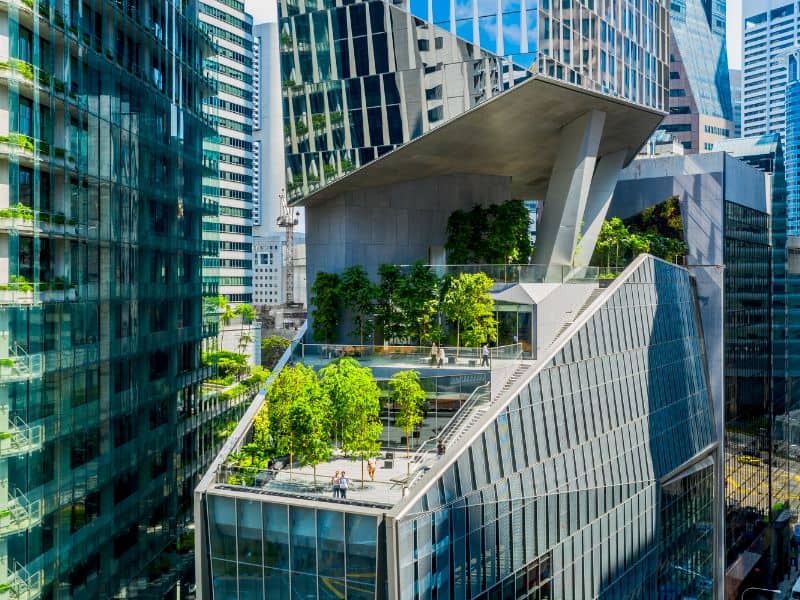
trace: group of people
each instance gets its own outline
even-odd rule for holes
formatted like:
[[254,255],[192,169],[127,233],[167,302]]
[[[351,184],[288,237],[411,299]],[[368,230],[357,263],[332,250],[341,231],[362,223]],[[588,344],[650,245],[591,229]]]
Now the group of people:
[[438,367],[442,367],[446,358],[445,350],[444,346],[439,346],[435,343],[433,343],[430,354],[431,358],[431,364],[434,365],[434,364]]
[[[431,359],[431,364],[438,367],[442,367],[446,358],[445,350],[444,346],[439,346],[434,342],[432,346],[430,355]],[[490,352],[488,344],[484,344],[482,348],[482,357],[481,366],[490,367]]]
[[345,471],[336,471],[336,472],[332,479],[332,484],[333,498],[339,498],[346,499],[350,481],[347,477]]

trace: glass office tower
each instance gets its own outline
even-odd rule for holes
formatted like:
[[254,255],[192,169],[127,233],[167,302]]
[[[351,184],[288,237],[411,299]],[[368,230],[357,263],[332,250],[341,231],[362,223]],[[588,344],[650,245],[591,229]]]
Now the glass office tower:
[[[692,280],[685,269],[642,255],[607,289],[598,289],[588,307],[539,361],[531,361],[518,380],[510,381],[484,405],[466,406],[465,411],[481,411],[476,418],[445,424],[442,431],[458,430],[444,452],[396,489],[359,493],[358,483],[346,499],[332,499],[326,485],[320,493],[307,484],[227,478],[222,455],[198,488],[198,582],[202,599],[294,597],[415,600],[419,598],[486,599],[715,597],[715,529],[720,525],[715,479],[717,450],[698,309]],[[242,422],[229,450],[246,442],[249,422]]]
[[638,3],[580,2],[576,0],[504,0],[500,2],[465,2],[461,0],[406,0],[391,3],[375,0],[339,7],[330,2],[284,0],[278,5],[284,126],[287,154],[287,183],[289,199],[296,200],[391,151],[540,72],[563,81],[659,110],[667,108],[669,8],[665,0]]
[[69,2],[28,1],[0,3],[0,187],[0,505],[0,589],[11,598],[110,598],[123,587],[128,598],[142,591],[158,595],[178,558],[164,554],[184,525],[196,474],[213,449],[212,418],[225,412],[225,402],[201,396],[200,383],[207,374],[200,364],[200,347],[204,332],[201,311],[201,221],[204,211],[202,182],[216,179],[215,163],[203,159],[203,140],[213,132],[203,114],[203,99],[214,92],[214,81],[203,75],[204,62],[213,49],[199,27],[196,1],[96,0]]
[[734,134],[735,125],[727,58],[726,33],[726,0],[672,0],[670,6],[670,89],[669,110],[670,114],[660,128],[672,134],[684,147],[686,153],[697,153],[711,150],[715,141],[730,137]]

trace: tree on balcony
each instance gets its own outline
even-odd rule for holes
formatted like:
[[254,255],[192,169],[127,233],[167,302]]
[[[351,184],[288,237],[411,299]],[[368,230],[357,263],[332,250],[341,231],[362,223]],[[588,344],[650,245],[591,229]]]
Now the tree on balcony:
[[456,340],[457,352],[461,345],[463,331],[464,337],[464,345],[476,347],[486,342],[495,340],[497,324],[494,315],[494,303],[489,293],[494,283],[485,273],[480,272],[473,274],[463,273],[451,279],[448,284],[442,300],[442,308],[445,315],[448,319],[455,323],[457,336]]
[[403,430],[406,436],[407,458],[410,458],[410,441],[413,433],[417,426],[423,422],[423,406],[427,396],[420,383],[419,376],[415,370],[396,372],[389,382],[391,389],[391,397],[395,410],[395,424]]

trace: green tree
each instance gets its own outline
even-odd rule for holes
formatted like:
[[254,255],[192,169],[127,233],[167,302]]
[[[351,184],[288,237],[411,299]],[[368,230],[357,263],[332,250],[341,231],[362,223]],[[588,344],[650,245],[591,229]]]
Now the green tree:
[[462,331],[463,332],[465,345],[472,346],[477,346],[486,341],[492,341],[496,339],[496,321],[494,317],[494,303],[489,293],[494,283],[485,273],[480,272],[474,274],[462,273],[450,280],[442,301],[442,308],[446,317],[456,324],[457,335],[456,348],[461,346]]
[[410,440],[415,429],[423,420],[423,405],[426,399],[426,395],[420,383],[419,375],[415,370],[396,372],[389,382],[391,389],[391,399],[396,410],[395,419],[395,424],[405,431],[407,446],[407,457],[410,458]]
[[405,332],[404,317],[402,313],[399,300],[403,279],[401,268],[395,265],[382,264],[378,270],[379,280],[375,310],[381,327],[384,341],[389,341],[403,336]]
[[298,402],[322,402],[323,393],[316,374],[312,368],[299,364],[284,367],[266,391],[265,400],[269,413],[269,429],[274,449],[274,454],[278,456],[288,454],[290,458],[290,471],[295,452],[294,445],[291,415],[293,403]]
[[330,430],[330,401],[324,393],[318,393],[312,396],[296,396],[289,407],[287,414],[288,426],[290,433],[292,451],[301,466],[312,465],[314,478],[314,485],[316,488],[316,467],[319,463],[329,460],[331,453]]
[[491,205],[488,210],[486,242],[484,246],[486,255],[486,262],[492,264],[528,263],[532,252],[529,229],[530,223],[530,212],[522,200],[513,199],[498,205]]
[[361,461],[361,478],[363,487],[364,475],[364,460],[377,454],[380,449],[380,437],[383,427],[380,417],[380,391],[370,369],[362,366],[354,359],[345,357],[320,370],[320,385],[322,390],[330,399],[332,419],[332,429],[341,441],[343,450],[348,454],[359,457]]
[[261,363],[264,368],[273,369],[291,342],[287,339],[277,335],[273,335],[261,340]]
[[523,201],[514,199],[498,204],[494,204],[486,208],[475,206],[469,211],[456,210],[448,217],[446,249],[449,264],[473,264],[477,263],[504,264],[515,262],[527,263],[532,253],[529,231],[530,214]]
[[405,333],[408,337],[415,338],[422,344],[438,339],[440,333],[438,326],[437,319],[439,308],[439,290],[440,282],[438,277],[434,271],[418,260],[411,268],[409,272],[402,277],[399,284],[398,303],[401,312],[405,318]]
[[312,314],[314,340],[327,343],[335,339],[336,331],[340,321],[340,279],[336,274],[319,271],[316,275],[311,291],[311,303],[314,307]]
[[360,345],[364,345],[364,337],[373,332],[374,302],[376,291],[375,286],[369,281],[366,271],[361,265],[355,265],[346,269],[341,276],[340,293],[344,306],[351,311],[354,317],[355,330],[350,333],[359,335]]

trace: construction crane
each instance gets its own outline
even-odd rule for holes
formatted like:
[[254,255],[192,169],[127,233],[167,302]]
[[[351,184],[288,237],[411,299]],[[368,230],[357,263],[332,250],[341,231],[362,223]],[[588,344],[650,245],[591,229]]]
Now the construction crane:
[[293,238],[294,234],[294,228],[299,222],[299,210],[293,215],[287,202],[285,190],[282,188],[278,195],[280,207],[280,213],[277,219],[277,226],[286,230],[286,251],[284,255],[285,278],[286,292],[285,301],[288,306],[294,303],[293,293],[294,277],[294,242]]

